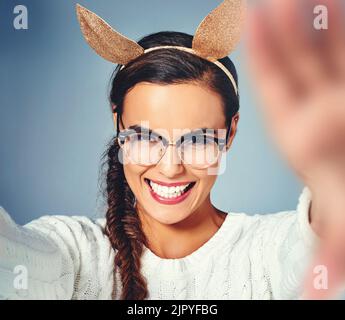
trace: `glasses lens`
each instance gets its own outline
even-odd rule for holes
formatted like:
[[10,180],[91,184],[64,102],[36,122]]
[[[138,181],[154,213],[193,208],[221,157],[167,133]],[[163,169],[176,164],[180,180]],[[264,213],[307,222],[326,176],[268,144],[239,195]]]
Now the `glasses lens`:
[[126,137],[124,144],[124,150],[127,157],[130,161],[130,163],[142,165],[149,165],[156,164],[161,158],[164,152],[165,148],[163,142],[159,137],[155,137],[148,134],[135,133]]
[[211,136],[202,135],[198,136],[194,136],[187,140],[183,141],[179,148],[180,156],[184,164],[190,165],[196,168],[200,168],[200,169],[209,167],[215,163],[218,159],[220,151],[217,143],[215,137]]

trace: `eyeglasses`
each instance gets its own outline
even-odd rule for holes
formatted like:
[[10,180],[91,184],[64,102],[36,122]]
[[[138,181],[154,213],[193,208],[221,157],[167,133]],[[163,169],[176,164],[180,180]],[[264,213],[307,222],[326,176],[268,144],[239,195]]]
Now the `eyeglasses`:
[[[200,169],[208,168],[217,162],[221,153],[226,145],[227,139],[222,139],[216,136],[214,129],[198,129],[181,136],[177,141],[173,143],[157,133],[149,129],[140,127],[135,129],[126,129],[118,133],[118,140],[119,144],[130,163],[137,164],[144,166],[150,166],[159,163],[165,154],[169,146],[175,146],[179,156],[178,163],[184,162],[182,164],[191,165],[193,168]],[[229,129],[226,136],[228,137]]]

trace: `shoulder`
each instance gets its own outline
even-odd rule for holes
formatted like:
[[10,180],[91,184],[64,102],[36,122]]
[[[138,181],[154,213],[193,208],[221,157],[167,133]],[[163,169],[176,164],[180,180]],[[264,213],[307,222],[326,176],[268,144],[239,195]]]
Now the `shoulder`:
[[238,221],[243,233],[247,237],[257,238],[259,237],[265,240],[273,239],[275,243],[282,241],[290,234],[290,239],[302,239],[307,244],[312,244],[315,240],[315,235],[311,228],[309,221],[309,210],[311,202],[311,194],[308,188],[304,188],[298,200],[296,209],[264,214],[259,214],[251,215],[243,213],[229,213],[231,219]]

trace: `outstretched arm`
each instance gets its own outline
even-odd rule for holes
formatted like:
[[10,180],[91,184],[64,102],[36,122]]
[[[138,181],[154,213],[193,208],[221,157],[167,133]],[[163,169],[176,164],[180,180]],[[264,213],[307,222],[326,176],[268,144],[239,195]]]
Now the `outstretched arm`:
[[[345,156],[345,45],[344,6],[341,0],[264,0],[249,11],[248,36],[248,55],[249,67],[262,101],[262,108],[267,126],[276,144],[291,166],[304,183],[311,190],[312,198],[310,213],[310,221],[314,232],[320,235],[321,243],[307,277],[304,298],[334,298],[338,290],[344,285],[345,275]],[[327,285],[315,285],[315,270],[317,266],[325,266]]]

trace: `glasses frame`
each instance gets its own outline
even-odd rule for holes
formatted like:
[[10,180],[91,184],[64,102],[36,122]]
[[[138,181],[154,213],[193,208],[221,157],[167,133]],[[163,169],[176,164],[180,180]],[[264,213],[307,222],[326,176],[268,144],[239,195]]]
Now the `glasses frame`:
[[[164,151],[159,159],[155,162],[151,164],[145,165],[146,166],[157,165],[161,160],[164,156],[169,146],[174,146],[178,149],[184,141],[196,136],[206,136],[204,129],[197,129],[192,132],[187,133],[179,137],[177,141],[173,142],[167,139],[163,136],[151,130],[152,129],[141,128],[140,134],[145,134],[151,137],[155,137],[162,141],[164,147]],[[140,133],[132,129],[119,130],[119,115],[117,118],[116,137],[118,141],[120,147],[123,148],[127,138],[132,135]],[[212,137],[217,144],[219,151],[215,161],[213,163],[209,164],[204,168],[206,168],[211,166],[218,161],[220,153],[223,151],[227,144],[230,136],[231,130],[231,124],[227,129],[226,137],[225,139],[214,137]],[[185,164],[179,152],[178,152],[181,162]],[[123,126],[122,119],[121,121]]]

